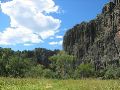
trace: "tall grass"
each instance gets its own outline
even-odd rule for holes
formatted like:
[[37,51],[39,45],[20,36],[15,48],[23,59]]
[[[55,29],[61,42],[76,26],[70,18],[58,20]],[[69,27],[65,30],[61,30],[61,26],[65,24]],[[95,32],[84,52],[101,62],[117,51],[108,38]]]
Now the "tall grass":
[[40,79],[24,78],[20,79],[22,78],[13,79],[15,78],[0,78],[0,90],[120,90],[120,81],[118,80],[95,80],[91,79],[90,81],[90,79],[84,80],[61,80],[45,79]]

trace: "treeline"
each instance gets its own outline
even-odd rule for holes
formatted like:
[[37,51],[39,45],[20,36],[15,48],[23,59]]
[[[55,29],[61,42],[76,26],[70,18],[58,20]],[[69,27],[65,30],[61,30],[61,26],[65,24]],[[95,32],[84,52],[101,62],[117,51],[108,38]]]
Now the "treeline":
[[119,65],[109,65],[105,67],[107,68],[97,69],[96,71],[96,66],[94,63],[90,62],[84,62],[80,64],[78,62],[76,59],[76,57],[72,55],[68,55],[67,53],[63,51],[55,50],[53,51],[42,48],[37,48],[33,50],[18,51],[14,51],[9,48],[0,48],[0,76],[9,77],[27,77],[40,78],[44,77],[45,78],[64,79],[68,79],[72,78],[73,79],[88,78],[92,78],[109,79],[116,79],[120,78],[120,69]]
[[[48,59],[49,57],[54,55],[58,53],[59,50],[55,50],[53,51],[42,48],[37,48],[33,50],[16,51],[11,50],[11,48],[0,48],[0,76],[11,77],[25,77],[26,74],[35,68],[39,66],[38,65],[44,66],[44,68],[49,68],[49,64],[52,62],[49,60]],[[31,73],[34,74],[34,71]]]
[[54,78],[67,79],[74,78],[72,79],[88,78],[92,78],[107,79],[119,79],[120,77],[120,65],[112,64],[109,65],[104,68],[102,68],[96,69],[96,65],[92,60],[91,63],[88,59],[88,61],[81,61],[83,62],[79,64],[79,62],[76,58],[76,57],[72,55],[68,55],[66,52],[62,51],[61,50],[58,54],[53,56],[49,58],[51,60],[51,64],[50,65],[52,66],[50,66],[54,76],[53,76]]

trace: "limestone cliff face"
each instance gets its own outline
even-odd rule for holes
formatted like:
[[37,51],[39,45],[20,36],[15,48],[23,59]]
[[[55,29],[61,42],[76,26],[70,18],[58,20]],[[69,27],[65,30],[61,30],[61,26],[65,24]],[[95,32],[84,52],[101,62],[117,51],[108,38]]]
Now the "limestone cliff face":
[[112,64],[118,65],[119,64],[120,46],[120,3],[108,2],[103,8],[102,13],[98,15],[95,19],[90,21],[91,22],[82,22],[82,23],[75,26],[71,29],[67,31],[64,37],[63,43],[63,47],[65,51],[76,56],[79,63],[87,61],[88,62],[92,62],[96,65],[96,69],[104,67],[109,64],[109,65]]

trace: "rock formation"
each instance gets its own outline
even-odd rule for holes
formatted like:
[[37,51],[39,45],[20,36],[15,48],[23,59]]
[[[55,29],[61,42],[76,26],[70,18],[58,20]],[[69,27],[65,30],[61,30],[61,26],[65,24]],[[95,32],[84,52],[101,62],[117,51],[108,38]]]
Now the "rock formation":
[[64,37],[63,43],[63,47],[65,51],[76,56],[79,64],[83,62],[91,62],[95,64],[96,68],[97,69],[101,68],[105,68],[108,65],[119,65],[120,55],[120,0],[119,0],[110,1],[110,2],[106,4],[105,5],[102,10],[102,13],[98,15],[95,19],[90,21],[91,22],[82,22],[82,23],[75,26],[71,29],[67,31]]

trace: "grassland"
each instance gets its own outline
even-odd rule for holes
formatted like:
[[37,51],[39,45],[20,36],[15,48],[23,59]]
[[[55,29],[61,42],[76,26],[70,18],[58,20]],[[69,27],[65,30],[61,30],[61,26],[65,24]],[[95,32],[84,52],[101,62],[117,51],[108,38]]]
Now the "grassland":
[[60,80],[44,79],[34,79],[28,78],[22,79],[6,78],[0,78],[0,90],[120,90],[120,80],[89,80],[91,79],[83,80]]

